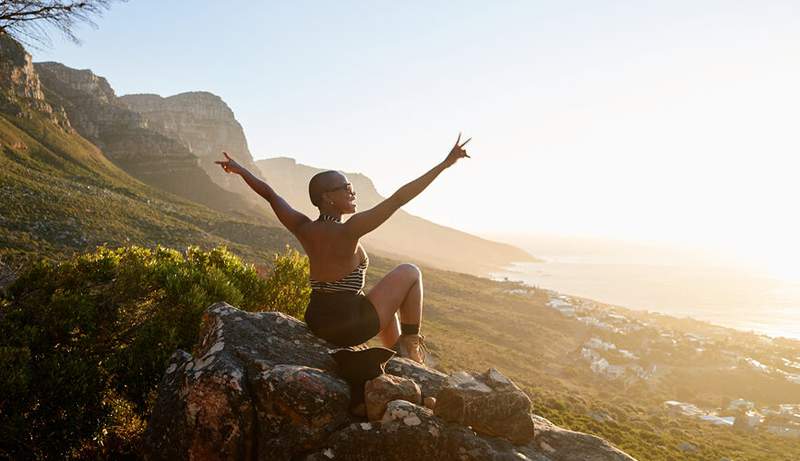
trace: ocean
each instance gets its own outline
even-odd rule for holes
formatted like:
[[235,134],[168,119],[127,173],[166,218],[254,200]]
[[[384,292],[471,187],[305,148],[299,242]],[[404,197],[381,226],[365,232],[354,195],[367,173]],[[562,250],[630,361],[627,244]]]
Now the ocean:
[[739,267],[724,266],[710,263],[692,254],[620,243],[595,245],[584,240],[579,244],[565,244],[564,238],[559,240],[521,246],[545,262],[536,263],[516,263],[488,275],[496,279],[518,280],[530,285],[588,298],[605,303],[633,309],[653,311],[678,317],[689,317],[745,331],[753,331],[775,337],[781,336],[800,339],[800,281],[783,280]]

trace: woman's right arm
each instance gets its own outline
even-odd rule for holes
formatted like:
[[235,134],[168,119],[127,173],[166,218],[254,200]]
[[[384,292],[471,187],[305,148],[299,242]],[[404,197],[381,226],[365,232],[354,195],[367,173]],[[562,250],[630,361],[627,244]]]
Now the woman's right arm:
[[311,221],[306,215],[294,209],[266,183],[258,178],[245,168],[240,165],[227,154],[223,152],[227,160],[214,162],[221,166],[225,172],[239,174],[244,179],[248,186],[270,203],[270,205],[281,223],[291,232],[296,235],[302,225]]
[[382,224],[401,207],[422,192],[440,173],[454,164],[458,159],[469,156],[463,148],[472,138],[459,145],[461,134],[445,160],[440,163],[423,175],[401,187],[391,196],[369,210],[355,214],[345,222],[345,228],[348,234],[353,237],[358,238],[374,230]]

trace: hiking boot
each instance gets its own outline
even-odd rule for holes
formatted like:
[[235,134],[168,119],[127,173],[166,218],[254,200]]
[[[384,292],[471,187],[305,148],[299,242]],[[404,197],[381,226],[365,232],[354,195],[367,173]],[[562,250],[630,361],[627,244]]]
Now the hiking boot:
[[417,334],[409,334],[407,335],[401,335],[397,342],[393,348],[402,357],[408,358],[421,364],[425,364],[425,359],[429,354],[424,342],[424,336]]

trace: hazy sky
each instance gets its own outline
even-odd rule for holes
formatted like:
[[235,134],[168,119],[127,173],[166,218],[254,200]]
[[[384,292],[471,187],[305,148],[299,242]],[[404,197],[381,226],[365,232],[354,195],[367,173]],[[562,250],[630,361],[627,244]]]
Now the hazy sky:
[[472,158],[460,162],[405,208],[435,221],[474,232],[551,232],[725,247],[769,262],[777,272],[800,275],[798,156],[800,152],[800,3],[775,1],[463,2],[269,2],[165,2],[136,0],[116,5],[98,22],[99,30],[81,29],[82,47],[58,39],[51,50],[33,52],[35,60],[55,60],[106,76],[118,93],[151,92],[165,96],[194,89],[215,92],[229,104],[244,127],[254,158],[288,155],[305,164],[366,173],[386,195],[443,159],[460,129],[474,140],[468,145]]

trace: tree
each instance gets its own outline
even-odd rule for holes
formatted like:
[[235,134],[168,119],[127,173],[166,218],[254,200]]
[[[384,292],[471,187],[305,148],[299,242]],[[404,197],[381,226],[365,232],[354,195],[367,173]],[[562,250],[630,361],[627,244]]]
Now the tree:
[[0,34],[5,33],[27,45],[50,45],[49,31],[54,29],[60,32],[73,42],[80,43],[74,32],[75,26],[82,22],[96,28],[92,18],[100,15],[109,8],[113,0],[0,0]]

